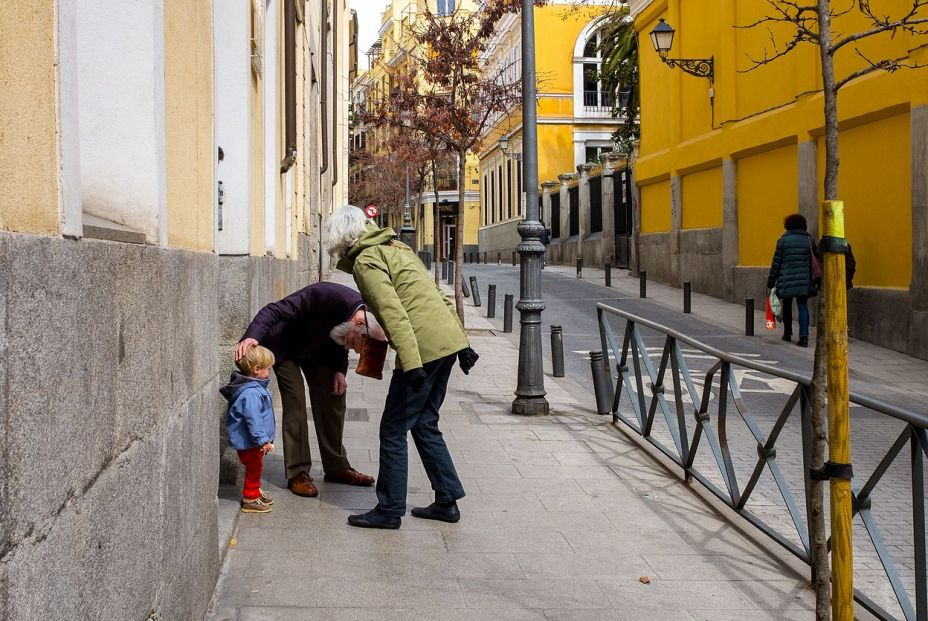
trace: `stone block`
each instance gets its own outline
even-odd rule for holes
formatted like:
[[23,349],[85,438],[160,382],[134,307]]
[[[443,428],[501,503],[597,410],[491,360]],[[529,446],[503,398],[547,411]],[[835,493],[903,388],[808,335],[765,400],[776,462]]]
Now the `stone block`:
[[218,260],[218,287],[217,291],[218,301],[219,341],[221,344],[238,342],[244,329],[252,319],[248,293],[249,286],[248,275],[251,258],[244,256],[220,256]]
[[671,240],[671,233],[657,233],[641,234],[639,238],[639,269],[647,272],[648,279],[653,281],[674,284],[674,263],[677,257],[672,253]]
[[910,294],[908,290],[866,287],[855,287],[848,292],[848,322],[849,336],[902,352],[909,352],[910,323]]
[[717,276],[723,272],[722,239],[723,234],[720,228],[684,230],[680,232],[680,282],[692,282],[693,291],[719,297],[724,297],[725,291],[725,281]]
[[739,266],[731,271],[733,299],[729,301],[743,303],[745,298],[755,298],[755,308],[762,311],[765,303],[766,280],[769,271],[768,267],[751,267]]
[[176,571],[168,578],[160,595],[156,613],[160,614],[160,619],[199,620],[204,618],[221,566],[219,551],[217,544],[216,520],[203,521],[201,530],[197,531],[184,553],[173,565]]
[[161,581],[161,447],[159,438],[149,438],[135,443],[124,453],[106,465],[92,485],[70,501],[53,519],[42,524],[25,540],[19,542],[7,563],[9,571],[11,621],[39,619],[117,619],[142,618],[149,614]]
[[[924,359],[928,359],[928,311],[921,311],[911,310],[910,314],[909,329],[910,333],[909,342],[910,348],[908,353],[913,356]],[[0,518],[2,518],[2,510],[0,510]]]

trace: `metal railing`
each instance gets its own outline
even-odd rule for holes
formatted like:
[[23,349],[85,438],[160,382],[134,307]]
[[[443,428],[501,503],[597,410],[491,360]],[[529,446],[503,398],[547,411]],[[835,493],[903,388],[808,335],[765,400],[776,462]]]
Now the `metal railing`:
[[[695,479],[729,507],[805,563],[813,565],[809,533],[811,429],[811,378],[758,361],[728,354],[667,327],[601,303],[596,305],[605,367],[610,370],[609,353],[616,362],[612,406],[613,424],[624,423],[684,470],[686,480]],[[877,421],[881,429],[894,422],[902,430],[887,451],[874,455],[875,465],[861,487],[858,480],[852,481],[854,514],[859,520],[854,531],[864,530],[872,545],[892,593],[882,592],[883,605],[894,600],[906,621],[928,620],[928,578],[926,574],[925,460],[928,455],[928,417],[851,391],[850,402],[886,417]],[[897,563],[884,539],[884,534],[873,512],[875,490],[906,445],[910,450],[909,476],[912,503],[911,538],[896,527],[894,551],[905,550],[905,562]],[[761,374],[793,385],[781,393],[787,398],[767,434],[747,409],[737,377],[747,372]],[[782,467],[789,462],[778,461],[777,445],[798,406],[800,424],[803,507],[790,489]],[[770,474],[790,516],[779,529],[746,505],[759,493],[758,484],[765,470]],[[732,450],[734,431],[731,406],[749,431],[750,441],[756,444],[757,458],[749,472],[743,467],[740,481]],[[880,619],[898,619],[869,594],[855,588],[855,600]],[[711,361],[699,388],[686,360],[684,345],[699,358]],[[642,328],[664,339],[659,363],[656,367],[645,345]],[[608,317],[624,319],[624,336],[620,343]],[[900,574],[900,564],[908,571],[909,591]],[[666,430],[654,428],[658,413],[666,424]],[[693,421],[687,421],[686,408],[693,407]],[[887,510],[898,514],[898,502]],[[899,547],[900,538],[912,546]],[[857,559],[858,539],[855,543],[855,566]],[[767,495],[759,505],[771,500]]]
[[589,111],[611,111],[615,101],[615,95],[607,91],[584,91],[583,96],[584,108]]

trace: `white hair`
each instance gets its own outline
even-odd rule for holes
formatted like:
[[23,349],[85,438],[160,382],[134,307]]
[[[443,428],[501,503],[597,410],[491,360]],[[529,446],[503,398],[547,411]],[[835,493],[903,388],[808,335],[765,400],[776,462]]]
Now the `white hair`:
[[[339,345],[345,346],[346,339],[348,334],[353,331],[359,332],[365,332],[364,327],[356,324],[349,320],[336,325],[330,332],[330,338]],[[365,317],[367,324],[367,333],[373,338],[381,340],[386,340],[384,330],[371,312],[365,312]]]
[[365,231],[368,219],[364,212],[356,206],[347,205],[337,209],[327,220],[325,240],[330,254],[339,257],[344,256],[351,247],[355,245]]

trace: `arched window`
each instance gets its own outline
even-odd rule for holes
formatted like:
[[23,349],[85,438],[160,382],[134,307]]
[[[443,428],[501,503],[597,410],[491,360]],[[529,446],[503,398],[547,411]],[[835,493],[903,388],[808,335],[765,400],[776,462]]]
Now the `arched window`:
[[602,17],[590,22],[581,32],[575,45],[573,64],[574,64],[574,84],[575,116],[580,117],[606,117],[610,116],[615,94],[604,90],[600,76],[602,61],[602,54],[599,48],[601,37],[599,28],[602,22]]

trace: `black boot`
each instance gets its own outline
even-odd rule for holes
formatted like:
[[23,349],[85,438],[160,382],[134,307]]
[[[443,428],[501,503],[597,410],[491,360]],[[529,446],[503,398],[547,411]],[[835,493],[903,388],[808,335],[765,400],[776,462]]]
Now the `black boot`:
[[363,528],[394,529],[399,529],[401,525],[401,518],[387,515],[380,512],[376,507],[367,513],[352,515],[348,517],[348,524],[352,526]]
[[461,516],[459,509],[455,500],[448,503],[443,503],[435,502],[427,507],[416,507],[411,510],[411,514],[417,518],[436,520],[451,523],[456,523],[460,520]]
[[800,336],[797,342],[797,345],[801,347],[808,347],[808,337],[804,337]]

